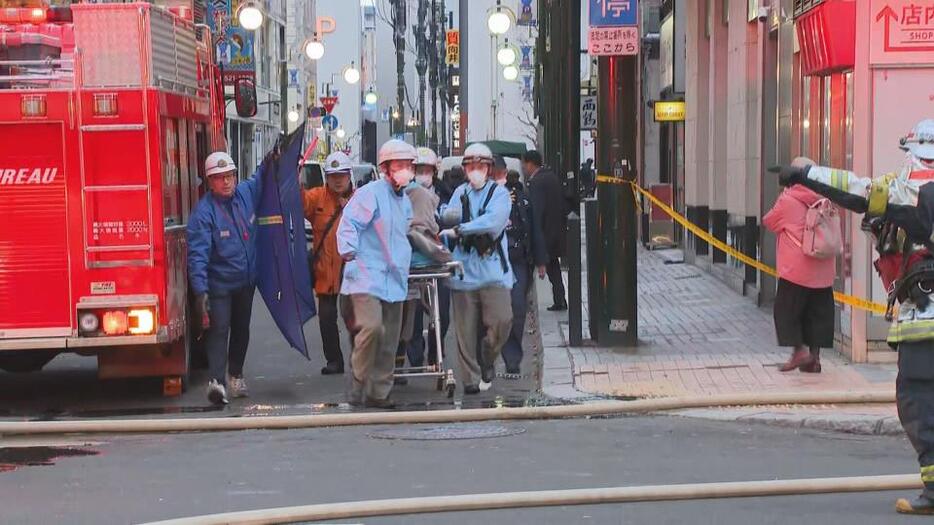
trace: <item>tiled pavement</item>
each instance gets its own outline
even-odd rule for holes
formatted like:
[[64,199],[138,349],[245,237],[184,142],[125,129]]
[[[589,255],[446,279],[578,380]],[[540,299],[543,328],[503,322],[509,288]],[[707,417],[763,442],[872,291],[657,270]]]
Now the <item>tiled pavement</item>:
[[[577,391],[604,396],[649,397],[805,390],[892,390],[896,368],[892,365],[853,365],[833,350],[823,350],[823,374],[781,373],[777,368],[787,357],[788,350],[776,346],[771,313],[739,295],[711,275],[691,265],[670,262],[680,260],[669,253],[642,251],[638,254],[640,345],[636,348],[603,348],[596,346],[567,347],[567,316],[540,310],[541,324],[555,323],[560,329],[551,332],[562,337],[573,372],[573,386]],[[881,412],[894,415],[894,408],[884,407]],[[540,295],[547,289],[547,282],[539,284]],[[587,310],[584,304],[584,325],[586,334]],[[545,341],[545,348],[558,345]],[[868,411],[875,414],[880,409],[872,408]]]

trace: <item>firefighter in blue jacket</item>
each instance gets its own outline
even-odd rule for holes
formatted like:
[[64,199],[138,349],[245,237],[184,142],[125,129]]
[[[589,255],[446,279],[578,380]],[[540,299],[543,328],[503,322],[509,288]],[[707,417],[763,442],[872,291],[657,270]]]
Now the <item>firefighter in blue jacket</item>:
[[453,251],[454,259],[463,264],[464,276],[451,280],[453,315],[458,351],[458,361],[465,394],[472,395],[489,389],[492,385],[494,364],[509,336],[512,324],[511,292],[515,279],[508,257],[508,245],[505,233],[512,207],[509,191],[492,180],[493,154],[484,144],[473,144],[465,150],[462,162],[469,181],[456,189],[443,213],[442,221],[451,225],[451,218],[459,218],[459,224],[441,232],[441,237],[457,244]]
[[256,283],[256,210],[261,194],[260,178],[256,175],[238,185],[236,165],[230,155],[223,151],[210,154],[205,161],[205,173],[210,191],[201,199],[190,217],[187,228],[189,281],[195,296],[195,316],[205,335],[209,368],[208,399],[215,404],[228,403],[227,388],[233,397],[246,397],[247,390],[243,375],[243,367],[249,341],[253,297]]

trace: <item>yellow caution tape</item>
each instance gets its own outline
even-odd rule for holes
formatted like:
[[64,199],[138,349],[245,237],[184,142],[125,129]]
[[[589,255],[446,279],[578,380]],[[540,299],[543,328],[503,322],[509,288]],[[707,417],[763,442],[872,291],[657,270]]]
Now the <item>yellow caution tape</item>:
[[[685,228],[714,247],[747,265],[753,267],[766,274],[778,278],[777,270],[739,251],[713,236],[707,231],[691,222],[644,188],[640,187],[637,182],[599,174],[596,178],[597,182],[615,184],[629,185],[639,193],[648,199],[656,206]],[[871,312],[880,315],[885,315],[887,309],[885,305],[877,303],[861,298],[834,291],[834,297],[837,302],[854,308]]]

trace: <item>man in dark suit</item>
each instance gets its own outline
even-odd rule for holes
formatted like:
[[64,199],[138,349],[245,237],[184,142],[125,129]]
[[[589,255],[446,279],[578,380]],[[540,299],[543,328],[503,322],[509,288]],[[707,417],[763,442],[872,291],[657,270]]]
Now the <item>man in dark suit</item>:
[[522,164],[528,183],[528,190],[536,223],[540,225],[544,233],[546,250],[548,255],[547,273],[552,286],[554,304],[547,309],[550,311],[563,311],[568,309],[559,258],[565,255],[567,220],[566,204],[561,183],[556,174],[549,168],[543,167],[542,155],[537,151],[531,150],[523,155]]

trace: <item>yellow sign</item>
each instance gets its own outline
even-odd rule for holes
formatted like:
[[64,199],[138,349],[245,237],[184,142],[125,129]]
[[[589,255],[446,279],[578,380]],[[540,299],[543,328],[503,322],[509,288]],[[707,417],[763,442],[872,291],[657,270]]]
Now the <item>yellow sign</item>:
[[685,118],[685,102],[681,101],[658,101],[654,103],[655,121],[660,122],[683,121]]

